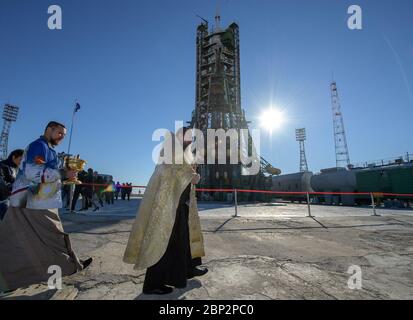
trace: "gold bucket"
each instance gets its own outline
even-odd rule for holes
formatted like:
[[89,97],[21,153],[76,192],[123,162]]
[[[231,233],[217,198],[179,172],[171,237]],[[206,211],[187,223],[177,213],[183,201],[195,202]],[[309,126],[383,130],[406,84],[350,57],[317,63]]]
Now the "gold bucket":
[[[80,158],[78,154],[76,157],[72,157],[68,156],[64,158],[64,166],[69,169],[76,172],[79,172],[83,170],[85,165],[88,162]],[[76,178],[68,180],[67,180],[62,183],[66,184],[79,184],[83,183]]]

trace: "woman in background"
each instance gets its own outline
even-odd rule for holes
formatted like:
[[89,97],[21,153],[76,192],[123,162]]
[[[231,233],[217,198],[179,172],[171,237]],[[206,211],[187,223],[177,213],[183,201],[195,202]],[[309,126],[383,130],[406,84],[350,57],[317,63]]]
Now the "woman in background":
[[7,159],[0,162],[0,220],[2,220],[8,208],[9,204],[9,199],[14,181],[15,181],[17,173],[19,167],[24,153],[24,149],[18,149],[13,151],[12,151]]

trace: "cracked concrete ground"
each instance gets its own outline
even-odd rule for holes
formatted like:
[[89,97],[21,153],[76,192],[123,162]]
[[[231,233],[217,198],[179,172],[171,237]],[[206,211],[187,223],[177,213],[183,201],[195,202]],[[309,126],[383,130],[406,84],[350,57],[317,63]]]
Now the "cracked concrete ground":
[[[35,285],[6,295],[2,299],[161,299],[413,299],[413,210],[377,209],[378,216],[371,216],[372,208],[359,208],[324,206],[311,206],[313,218],[307,217],[307,206],[296,204],[246,204],[239,207],[239,217],[233,218],[234,209],[230,206],[200,203],[200,214],[206,249],[206,256],[203,261],[210,271],[204,276],[190,280],[186,289],[175,289],[173,293],[163,296],[148,296],[141,293],[145,272],[134,271],[132,266],[123,263],[122,258],[137,206],[136,200],[129,202],[118,202],[109,209],[105,207],[99,214],[70,215],[64,214],[62,218],[66,231],[70,233],[74,248],[80,257],[93,256],[94,262],[88,269],[64,279],[63,290],[48,290],[44,284]],[[358,290],[348,288],[350,274],[346,272],[353,265],[360,266],[362,273],[362,288]]]

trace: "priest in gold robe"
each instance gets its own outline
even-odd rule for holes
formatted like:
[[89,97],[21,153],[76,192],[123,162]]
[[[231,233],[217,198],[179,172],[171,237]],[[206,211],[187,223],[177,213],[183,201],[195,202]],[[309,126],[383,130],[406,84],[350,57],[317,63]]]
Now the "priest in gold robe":
[[184,143],[184,137],[189,137],[186,129],[181,129],[174,136],[173,132],[166,136],[162,152],[163,158],[158,163],[146,189],[135,220],[131,232],[124,256],[124,263],[134,264],[136,270],[147,269],[142,293],[149,294],[166,294],[173,291],[172,287],[179,288],[186,287],[187,279],[205,274],[208,270],[197,268],[202,263],[201,258],[205,255],[203,240],[195,195],[195,185],[200,179],[194,168],[194,159],[188,146],[189,142]]

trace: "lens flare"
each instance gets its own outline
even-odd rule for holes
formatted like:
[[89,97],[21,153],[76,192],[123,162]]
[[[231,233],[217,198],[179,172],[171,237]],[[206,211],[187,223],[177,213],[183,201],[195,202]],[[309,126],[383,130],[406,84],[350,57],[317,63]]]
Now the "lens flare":
[[285,122],[286,121],[284,112],[280,110],[272,108],[268,109],[269,110],[264,111],[260,117],[260,123],[262,127],[270,131],[276,130],[282,127],[282,126]]

